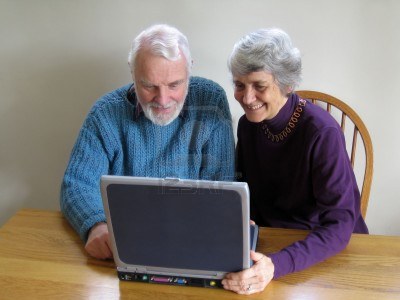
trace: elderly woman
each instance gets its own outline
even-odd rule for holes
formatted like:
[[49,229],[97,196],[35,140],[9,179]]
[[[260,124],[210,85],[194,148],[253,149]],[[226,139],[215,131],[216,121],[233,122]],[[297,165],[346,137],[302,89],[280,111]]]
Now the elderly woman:
[[249,294],[262,291],[271,280],[292,272],[299,271],[324,260],[344,249],[348,243],[352,233],[369,233],[360,211],[360,196],[355,177],[346,151],[344,135],[336,121],[325,111],[317,106],[298,97],[293,91],[301,80],[301,60],[299,50],[293,47],[289,36],[280,29],[260,29],[243,37],[235,46],[228,62],[234,85],[234,95],[246,114],[239,119],[238,131],[237,158],[237,170],[241,176],[240,180],[248,183],[251,195],[251,219],[261,226],[302,229],[311,230],[307,237],[277,252],[266,256],[260,253],[252,252],[251,257],[254,262],[252,267],[241,272],[228,274],[223,281],[224,288],[243,294]]

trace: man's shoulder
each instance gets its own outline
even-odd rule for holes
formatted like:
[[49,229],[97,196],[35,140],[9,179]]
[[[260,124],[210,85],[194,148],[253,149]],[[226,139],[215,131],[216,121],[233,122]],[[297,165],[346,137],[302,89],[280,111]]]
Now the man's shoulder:
[[191,77],[190,79],[188,95],[187,101],[188,105],[201,106],[220,106],[224,107],[228,105],[227,100],[226,94],[223,88],[217,83],[209,79],[201,77]]
[[114,106],[126,105],[127,101],[127,94],[132,84],[128,84],[123,86],[109,92],[103,95],[99,98],[97,100],[94,104],[91,110],[91,114],[99,110],[101,110]]
[[212,80],[202,77],[196,76],[194,76],[190,78],[189,89],[190,89],[208,92],[214,92],[225,93],[223,89],[219,84]]
[[218,116],[220,120],[231,120],[231,116],[228,101],[224,89],[217,83],[209,79],[198,77],[191,77],[190,79],[188,95],[185,104],[185,108],[191,118],[214,120]]

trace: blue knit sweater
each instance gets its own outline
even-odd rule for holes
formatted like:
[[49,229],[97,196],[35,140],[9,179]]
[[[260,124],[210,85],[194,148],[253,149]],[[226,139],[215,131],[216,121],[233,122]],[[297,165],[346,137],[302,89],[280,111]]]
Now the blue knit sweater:
[[234,141],[230,113],[225,91],[217,84],[201,77],[191,77],[189,89],[182,112],[173,122],[166,126],[157,126],[146,118],[138,105],[132,85],[126,85],[101,97],[92,108],[85,120],[73,149],[62,183],[60,202],[62,212],[85,242],[89,230],[95,223],[106,221],[101,198],[100,187],[100,176],[106,174],[128,176],[161,177],[176,177],[185,179],[234,180]]

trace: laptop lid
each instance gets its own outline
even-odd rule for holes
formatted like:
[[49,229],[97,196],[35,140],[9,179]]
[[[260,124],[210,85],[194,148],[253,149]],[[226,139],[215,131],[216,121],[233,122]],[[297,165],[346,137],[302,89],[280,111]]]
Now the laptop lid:
[[[247,183],[192,180],[115,176],[106,175],[101,177],[101,189],[113,253],[118,272],[126,274],[130,273],[215,279],[221,279],[226,273],[239,271],[251,267],[250,254],[249,195]],[[253,249],[257,242],[253,240]]]

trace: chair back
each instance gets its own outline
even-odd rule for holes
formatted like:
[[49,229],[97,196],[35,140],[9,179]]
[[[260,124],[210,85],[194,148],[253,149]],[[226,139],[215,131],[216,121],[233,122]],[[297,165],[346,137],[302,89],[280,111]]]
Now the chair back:
[[[330,95],[316,91],[300,90],[302,91],[295,91],[298,96],[320,106],[323,106],[339,123],[345,135],[347,142],[346,146],[352,166],[357,176],[357,173],[355,169],[356,153],[364,156],[363,162],[357,164],[357,169],[360,165],[361,173],[360,172],[361,179],[357,178],[361,193],[361,214],[365,220],[368,205],[372,180],[373,174],[373,148],[371,139],[368,131],[364,123],[358,115],[352,108],[342,101]],[[363,146],[363,151],[357,151],[358,134],[361,136],[361,142]],[[345,124],[348,120],[350,124]],[[349,125],[347,129],[345,125]]]

